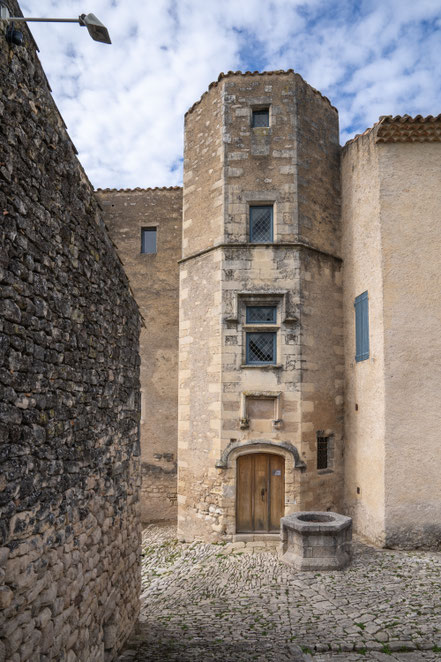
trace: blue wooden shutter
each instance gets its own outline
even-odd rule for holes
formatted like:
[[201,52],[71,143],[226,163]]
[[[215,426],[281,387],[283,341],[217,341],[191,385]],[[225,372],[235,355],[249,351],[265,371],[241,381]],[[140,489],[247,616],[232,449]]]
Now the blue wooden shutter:
[[369,328],[368,305],[368,292],[366,291],[355,298],[354,306],[355,308],[355,321],[356,343],[356,351],[355,360],[358,362],[365,360],[369,357]]

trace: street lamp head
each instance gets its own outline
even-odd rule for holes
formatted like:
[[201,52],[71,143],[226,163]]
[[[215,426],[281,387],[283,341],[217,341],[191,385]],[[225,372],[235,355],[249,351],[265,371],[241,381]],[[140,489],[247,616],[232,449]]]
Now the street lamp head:
[[107,29],[99,20],[93,13],[90,13],[86,15],[84,14],[80,15],[79,20],[80,25],[87,27],[89,33],[93,40],[103,43],[111,44],[110,36]]
[[103,43],[111,44],[110,36],[107,29],[93,13],[85,14],[80,15],[77,19],[63,18],[46,18],[11,16],[8,8],[4,0],[0,0],[0,21],[5,22],[9,24],[7,30],[6,37],[10,45],[21,45],[23,42],[23,34],[18,30],[14,29],[12,21],[19,22],[51,22],[76,23],[86,27],[93,40]]

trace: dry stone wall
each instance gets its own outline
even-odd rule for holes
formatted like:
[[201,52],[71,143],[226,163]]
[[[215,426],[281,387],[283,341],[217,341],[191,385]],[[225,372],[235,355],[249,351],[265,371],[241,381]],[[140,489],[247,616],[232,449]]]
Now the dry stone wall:
[[[103,662],[113,660],[137,617],[139,584],[138,472],[139,468],[139,367],[138,350],[139,314],[124,273],[106,231],[95,195],[76,157],[74,149],[52,99],[29,33],[25,30],[25,45],[9,51],[3,38],[0,54],[0,243],[0,595],[0,661]],[[11,12],[20,11],[16,3],[10,2]]]

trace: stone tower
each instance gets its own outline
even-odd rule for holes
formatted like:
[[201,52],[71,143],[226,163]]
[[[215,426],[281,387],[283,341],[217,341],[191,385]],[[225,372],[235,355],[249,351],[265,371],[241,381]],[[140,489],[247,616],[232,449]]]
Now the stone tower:
[[343,351],[341,293],[339,140],[337,110],[293,71],[222,75],[186,114],[185,131],[183,224],[183,254],[180,266],[179,421],[178,432],[178,533],[184,539],[268,535],[279,529],[279,517],[303,509],[339,510],[342,506],[342,457]]

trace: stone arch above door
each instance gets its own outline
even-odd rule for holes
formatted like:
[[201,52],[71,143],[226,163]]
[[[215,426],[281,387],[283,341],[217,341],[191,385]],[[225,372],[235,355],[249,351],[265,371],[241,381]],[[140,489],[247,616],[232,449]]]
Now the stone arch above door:
[[221,469],[228,469],[232,460],[234,461],[238,456],[244,453],[267,452],[277,453],[285,456],[287,453],[291,456],[294,463],[294,469],[306,470],[306,465],[300,458],[297,448],[289,442],[285,442],[277,443],[270,440],[260,439],[250,440],[244,442],[234,441],[230,442],[223,452],[220,458],[216,463],[216,468]]

